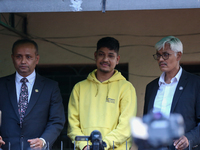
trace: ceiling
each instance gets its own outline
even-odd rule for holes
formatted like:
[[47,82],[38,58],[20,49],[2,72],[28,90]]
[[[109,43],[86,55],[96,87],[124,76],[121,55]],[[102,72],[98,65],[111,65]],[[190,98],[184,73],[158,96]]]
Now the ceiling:
[[0,0],[0,13],[12,13],[33,12],[60,12],[81,11],[99,11],[106,12],[104,11],[123,10],[141,10],[162,9],[175,9],[200,8],[200,0]]

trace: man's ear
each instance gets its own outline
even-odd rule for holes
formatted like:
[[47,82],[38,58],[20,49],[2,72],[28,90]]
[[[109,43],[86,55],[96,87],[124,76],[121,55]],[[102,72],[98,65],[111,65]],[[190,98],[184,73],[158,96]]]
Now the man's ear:
[[94,54],[95,62],[97,58],[97,51],[95,51]]
[[120,56],[119,54],[117,57],[117,64],[119,64]]
[[35,63],[38,64],[39,62],[40,56],[38,54],[36,57],[37,62]]
[[182,53],[180,52],[178,52],[177,55],[177,59],[179,62],[182,56]]

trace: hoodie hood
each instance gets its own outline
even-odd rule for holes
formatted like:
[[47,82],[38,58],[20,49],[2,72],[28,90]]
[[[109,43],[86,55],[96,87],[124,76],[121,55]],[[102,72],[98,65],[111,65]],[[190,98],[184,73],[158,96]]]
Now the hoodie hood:
[[[107,80],[102,82],[102,84],[106,84],[116,81],[123,80],[127,80],[120,74],[122,73],[118,72],[119,71],[115,69],[115,72],[112,77]],[[89,80],[97,83],[101,83],[98,79],[97,81],[96,75],[95,75],[97,71],[97,69],[96,69],[88,75],[87,80]]]
[[108,89],[107,92],[107,99],[109,94],[110,88],[110,84],[116,81],[123,80],[127,80],[120,74],[122,73],[118,72],[119,71],[115,69],[115,72],[112,77],[105,81],[101,82],[98,80],[97,79],[95,74],[96,74],[97,69],[96,69],[88,75],[87,80],[91,81],[95,84],[97,89],[96,90],[95,98],[98,94],[99,92],[99,86],[103,84],[107,84]]

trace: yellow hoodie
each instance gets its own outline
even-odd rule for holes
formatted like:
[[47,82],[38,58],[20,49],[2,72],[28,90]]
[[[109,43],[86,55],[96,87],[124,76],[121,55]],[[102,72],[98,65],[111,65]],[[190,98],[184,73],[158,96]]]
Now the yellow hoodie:
[[[131,146],[131,135],[130,131],[129,122],[130,117],[135,116],[137,107],[136,98],[136,94],[135,89],[130,82],[125,79],[121,74],[121,73],[116,70],[113,76],[109,79],[103,82],[97,81],[95,74],[96,70],[95,70],[89,74],[86,80],[84,80],[76,84],[73,89],[71,94],[68,106],[68,135],[73,142],[74,142],[76,136],[89,136],[93,130],[98,130],[101,132],[103,141],[105,141],[107,145],[106,149],[113,149],[113,140],[114,142],[114,146],[116,150],[126,150],[126,140],[128,145],[128,150]],[[76,147],[82,150],[87,144],[87,142],[83,141],[76,142]]]

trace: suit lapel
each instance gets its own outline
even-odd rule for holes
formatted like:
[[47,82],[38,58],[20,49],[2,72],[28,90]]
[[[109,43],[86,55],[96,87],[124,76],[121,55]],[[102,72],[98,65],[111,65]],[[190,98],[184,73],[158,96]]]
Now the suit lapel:
[[152,111],[155,99],[157,92],[159,88],[159,87],[158,83],[159,77],[158,80],[155,81],[155,84],[150,92],[151,94],[149,103],[148,108],[148,112],[151,111]]
[[171,109],[171,113],[173,113],[177,103],[179,101],[180,97],[183,92],[185,87],[186,87],[187,81],[187,73],[183,70],[181,77],[178,84],[176,88],[176,91],[175,91],[172,103]]
[[30,112],[38,100],[39,97],[42,92],[42,90],[44,86],[44,81],[43,83],[44,78],[43,78],[38,74],[36,74],[36,76],[35,83],[34,83],[30,99],[25,115],[25,116],[30,113]]
[[17,102],[16,88],[15,83],[15,74],[13,74],[7,78],[8,82],[7,83],[7,87],[9,95],[9,98],[11,102],[11,104],[15,112],[19,119],[18,103]]

